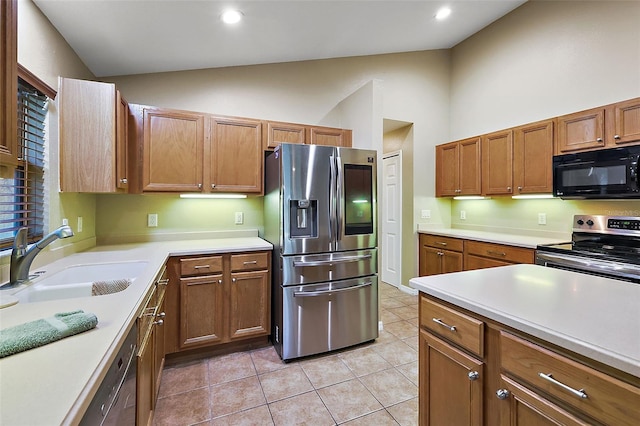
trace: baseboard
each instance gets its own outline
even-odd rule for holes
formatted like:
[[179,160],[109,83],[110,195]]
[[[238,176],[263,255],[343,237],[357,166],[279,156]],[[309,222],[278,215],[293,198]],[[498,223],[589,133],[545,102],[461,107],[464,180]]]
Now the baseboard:
[[400,291],[407,293],[411,295],[416,295],[418,294],[418,290],[408,286],[402,285],[400,285],[399,288]]

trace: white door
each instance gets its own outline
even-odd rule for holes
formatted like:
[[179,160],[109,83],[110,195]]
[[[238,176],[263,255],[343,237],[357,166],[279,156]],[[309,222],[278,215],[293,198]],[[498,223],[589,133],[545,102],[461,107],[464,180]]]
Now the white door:
[[382,237],[380,248],[382,261],[381,276],[382,281],[397,287],[401,286],[401,255],[402,243],[401,239],[402,231],[402,154],[400,151],[383,155],[383,177],[382,181],[383,191],[381,203],[382,221]]

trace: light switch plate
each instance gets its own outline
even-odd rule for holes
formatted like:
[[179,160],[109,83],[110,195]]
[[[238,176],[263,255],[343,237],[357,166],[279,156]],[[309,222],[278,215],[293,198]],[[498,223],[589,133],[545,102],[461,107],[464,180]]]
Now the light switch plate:
[[431,218],[431,210],[421,210],[421,218],[423,219],[427,219]]
[[462,220],[466,220],[466,212],[465,210],[461,210],[460,213],[460,219]]

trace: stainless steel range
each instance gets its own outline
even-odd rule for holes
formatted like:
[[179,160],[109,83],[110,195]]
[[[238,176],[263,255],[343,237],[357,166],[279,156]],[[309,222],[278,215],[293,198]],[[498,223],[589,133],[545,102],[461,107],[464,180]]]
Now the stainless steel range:
[[631,217],[592,215],[574,215],[572,241],[567,243],[548,245],[538,245],[536,253],[536,264],[545,266],[640,283],[640,217]]

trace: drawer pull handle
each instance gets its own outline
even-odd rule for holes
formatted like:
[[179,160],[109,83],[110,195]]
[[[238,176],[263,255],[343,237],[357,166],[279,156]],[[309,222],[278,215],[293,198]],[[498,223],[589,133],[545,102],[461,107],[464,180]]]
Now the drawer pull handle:
[[158,280],[157,283],[159,285],[168,285],[169,281],[169,279],[160,279],[162,280]]
[[503,400],[508,398],[510,394],[508,390],[506,389],[499,389],[496,393],[497,398]]
[[540,377],[552,383],[573,394],[579,397],[584,399],[589,396],[584,392],[584,389],[575,390],[575,389],[571,387],[560,382],[553,378],[551,373],[548,374],[540,373],[539,374]]
[[479,373],[476,371],[472,371],[468,373],[468,377],[470,381],[474,381],[478,379],[479,377]]
[[447,243],[445,242],[436,242],[439,244],[443,246],[447,246]]
[[504,252],[500,252],[491,250],[487,250],[487,253],[491,255],[495,255],[504,257],[507,254]]
[[257,260],[252,260],[254,261],[245,261],[244,260],[243,265],[252,265],[257,264]]
[[194,269],[206,269],[210,268],[210,265],[198,265],[194,266]]
[[449,325],[445,323],[440,319],[434,318],[432,318],[432,321],[442,326],[448,328],[450,331],[455,332],[457,327]]

